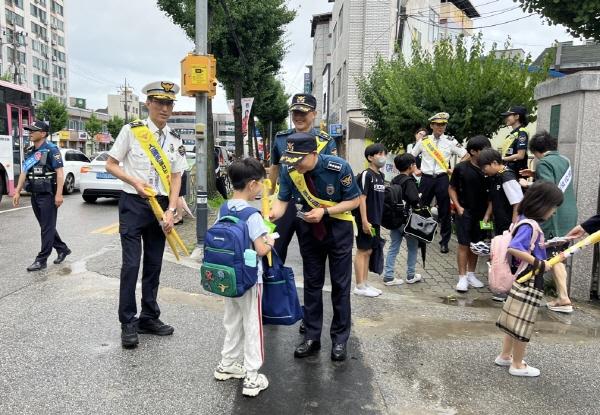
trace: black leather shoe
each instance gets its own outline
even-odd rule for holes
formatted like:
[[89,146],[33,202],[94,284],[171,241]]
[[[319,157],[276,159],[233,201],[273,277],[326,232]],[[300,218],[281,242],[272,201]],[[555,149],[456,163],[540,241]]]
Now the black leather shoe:
[[338,344],[333,344],[332,350],[331,353],[331,360],[334,361],[343,361],[347,359],[346,345],[345,343],[342,343]]
[[36,260],[34,263],[32,263],[28,268],[27,266],[27,271],[31,272],[32,271],[38,271],[47,268],[47,264]]
[[55,264],[59,264],[63,262],[67,256],[71,254],[73,252],[69,249],[66,250],[66,251],[59,253],[58,252],[57,258],[52,262]]
[[122,324],[121,327],[122,328],[121,335],[122,347],[127,348],[134,348],[138,346],[139,341],[135,323],[128,323],[126,324]]
[[446,244],[441,244],[440,247],[440,252],[444,254],[448,253],[449,251],[448,245]]
[[166,336],[174,334],[174,327],[164,324],[161,320],[157,319],[147,319],[145,320],[139,320],[137,332],[141,334],[151,334],[161,336]]
[[294,352],[294,357],[298,358],[302,358],[310,356],[316,354],[320,350],[321,346],[320,341],[312,340],[306,340],[296,348]]
[[304,334],[306,332],[306,328],[303,320],[302,320],[300,325],[299,328],[299,332],[300,334]]

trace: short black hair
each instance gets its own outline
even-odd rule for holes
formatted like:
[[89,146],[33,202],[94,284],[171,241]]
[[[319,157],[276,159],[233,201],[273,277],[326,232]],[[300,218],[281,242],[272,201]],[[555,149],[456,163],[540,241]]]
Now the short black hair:
[[489,139],[486,137],[482,135],[478,135],[473,137],[467,142],[466,149],[469,154],[471,150],[475,151],[479,151],[491,147],[491,143]]
[[387,151],[384,145],[380,143],[375,143],[366,147],[364,154],[368,162],[368,156],[373,156],[381,152],[385,152],[387,155]]
[[530,186],[525,193],[524,197],[518,208],[518,213],[525,216],[526,218],[538,221],[543,221],[545,216],[550,209],[560,206],[563,202],[564,197],[562,192],[557,185],[551,182],[541,180],[543,181],[537,181]]
[[397,155],[394,159],[394,164],[397,170],[401,172],[407,170],[411,165],[416,164],[416,160],[414,156],[412,154],[408,153],[403,153],[405,154]]
[[487,165],[491,165],[494,161],[500,164],[503,164],[502,156],[498,151],[492,148],[485,148],[479,153],[478,164],[480,168],[482,168]]
[[535,152],[544,153],[548,151],[556,151],[558,147],[558,140],[546,131],[542,130],[534,135],[529,141],[529,147],[530,151]]
[[416,135],[417,134],[422,131],[425,131],[423,132],[428,133],[428,129],[424,127],[419,128],[418,130],[416,130],[414,134]]
[[244,190],[247,184],[253,180],[257,180],[258,181],[266,177],[266,171],[264,167],[257,159],[248,157],[242,160],[235,161],[228,167],[227,172],[233,188],[239,191]]
[[527,114],[516,114],[514,115],[518,115],[519,121],[522,127],[526,127],[529,123],[529,119]]

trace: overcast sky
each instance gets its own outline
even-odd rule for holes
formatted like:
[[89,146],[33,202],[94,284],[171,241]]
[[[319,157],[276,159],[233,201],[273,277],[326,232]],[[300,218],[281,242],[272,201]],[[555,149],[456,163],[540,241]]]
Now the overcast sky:
[[[194,48],[193,42],[159,10],[154,0],[74,0],[66,3],[68,39],[70,96],[87,98],[88,108],[97,109],[107,107],[107,94],[116,92],[118,87],[127,81],[141,97],[140,90],[146,83],[157,80],[173,80],[180,84],[180,60]],[[512,40],[513,47],[521,48],[535,57],[555,40],[564,41],[572,39],[561,26],[547,26],[538,15],[506,24],[502,23],[528,16],[519,9],[510,10],[518,5],[511,0],[471,0],[483,17],[473,20],[476,27],[502,24],[497,26],[482,28],[484,39],[488,45],[496,41],[502,46],[509,35]],[[285,59],[281,75],[290,94],[302,91],[304,68],[312,62],[312,40],[310,36],[310,21],[312,15],[331,11],[333,4],[323,0],[289,0],[287,5],[297,11],[297,18],[288,26],[286,40],[290,43],[289,52]],[[227,112],[225,94],[221,89],[214,102],[214,112]],[[176,110],[195,110],[194,99],[181,96],[176,105]]]

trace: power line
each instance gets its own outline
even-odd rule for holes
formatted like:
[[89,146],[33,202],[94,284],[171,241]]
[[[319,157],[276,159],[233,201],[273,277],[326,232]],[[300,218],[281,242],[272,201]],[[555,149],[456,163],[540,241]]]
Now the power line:
[[[513,19],[499,23],[487,25],[468,28],[470,30],[476,30],[486,28],[499,26],[511,23],[517,21],[525,19],[537,15],[533,13],[528,15]],[[413,18],[413,19],[425,24],[438,27],[447,28],[449,28],[446,26],[437,24],[419,19],[415,16],[411,15],[408,15],[409,18]]]

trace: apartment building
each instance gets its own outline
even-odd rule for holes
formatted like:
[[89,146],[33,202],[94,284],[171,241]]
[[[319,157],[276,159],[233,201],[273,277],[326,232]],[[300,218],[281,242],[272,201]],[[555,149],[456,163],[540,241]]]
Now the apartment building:
[[64,9],[64,0],[0,0],[0,22],[2,29],[0,33],[0,75],[5,79],[17,84],[24,85],[32,90],[34,103],[42,102],[51,96],[56,96],[62,103],[67,104],[68,92],[68,63],[66,25]]

